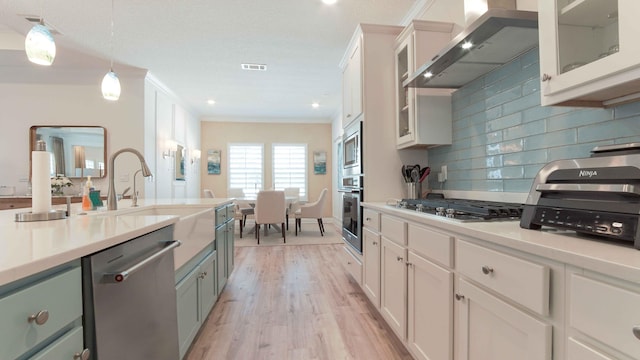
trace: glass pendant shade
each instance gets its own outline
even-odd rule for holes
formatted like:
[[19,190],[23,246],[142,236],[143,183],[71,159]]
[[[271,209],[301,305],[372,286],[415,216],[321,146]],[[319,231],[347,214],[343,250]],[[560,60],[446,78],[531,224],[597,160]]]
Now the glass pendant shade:
[[119,80],[116,74],[111,70],[103,77],[101,88],[104,99],[112,101],[117,101],[119,98],[121,92],[121,88]]
[[28,33],[25,40],[25,50],[29,61],[41,65],[49,66],[53,63],[56,53],[56,46],[53,38],[49,30],[43,24],[37,24]]

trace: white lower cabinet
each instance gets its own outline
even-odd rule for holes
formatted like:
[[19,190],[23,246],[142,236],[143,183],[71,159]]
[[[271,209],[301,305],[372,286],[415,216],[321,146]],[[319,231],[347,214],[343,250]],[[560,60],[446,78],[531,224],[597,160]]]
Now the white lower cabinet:
[[410,351],[416,359],[428,360],[443,359],[452,359],[453,343],[453,272],[435,264],[409,250],[408,257],[408,311],[407,315],[408,323],[407,344]]
[[380,269],[381,242],[381,238],[380,234],[375,232],[365,226],[362,231],[363,237],[363,251],[366,255],[364,258],[362,287],[365,293],[376,308],[380,308],[381,267]]
[[407,252],[406,248],[382,236],[381,259],[381,305],[380,310],[383,317],[399,338],[404,341],[406,339],[407,323],[406,319],[407,313],[407,268],[406,264]]
[[458,360],[484,359],[489,360],[511,360],[516,359],[539,360],[550,360],[552,352],[552,326],[533,317],[513,306],[482,290],[464,279],[459,278],[455,297],[457,301],[456,344]]
[[568,277],[569,286],[568,291],[568,320],[569,332],[567,352],[567,360],[640,359],[640,285],[620,282],[602,277],[598,279],[572,272]]
[[340,253],[340,257],[341,261],[345,268],[358,284],[362,287],[362,268],[363,270],[362,262],[357,255],[356,255],[345,245]]

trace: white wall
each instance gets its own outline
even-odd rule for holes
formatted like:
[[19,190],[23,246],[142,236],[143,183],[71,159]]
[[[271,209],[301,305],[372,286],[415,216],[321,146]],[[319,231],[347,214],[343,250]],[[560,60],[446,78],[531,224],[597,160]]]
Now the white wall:
[[[29,128],[34,125],[93,125],[106,127],[107,133],[107,153],[125,147],[131,147],[143,151],[144,128],[142,122],[135,119],[142,119],[144,111],[142,104],[144,81],[142,77],[120,78],[124,94],[118,102],[109,102],[103,99],[98,85],[42,84],[14,84],[0,83],[0,107],[2,111],[0,122],[3,128],[0,146],[0,166],[2,170],[1,185],[16,186],[16,194],[25,194],[29,173]],[[139,166],[139,162],[134,157],[130,159],[122,154],[122,159],[118,159],[116,166],[116,177],[132,174]],[[95,179],[94,185],[106,195],[108,183],[105,179]],[[131,181],[117,182],[116,188],[122,189],[132,185]],[[74,190],[80,191],[80,180],[74,180]],[[114,169],[106,169],[109,174]]]
[[[159,198],[183,198],[187,196],[199,197],[199,177],[197,171],[198,163],[192,166],[188,158],[186,182],[174,182],[174,159],[163,159],[160,154],[166,139],[174,139],[174,113],[178,114],[181,127],[181,143],[188,149],[199,149],[199,120],[180,104],[178,97],[144,77],[146,72],[140,71],[131,75],[119,74],[123,91],[119,100],[114,102],[103,100],[99,86],[99,77],[89,82],[82,73],[82,82],[74,78],[63,83],[38,83],[31,79],[26,83],[0,83],[0,123],[3,127],[0,149],[0,165],[1,171],[0,185],[15,186],[17,195],[25,195],[29,176],[29,127],[36,125],[80,125],[103,126],[107,130],[107,156],[120,149],[130,147],[142,152],[154,175],[153,182],[145,181],[145,186],[141,186],[143,180],[139,173],[137,180],[140,197]],[[116,192],[120,193],[127,187],[133,188],[133,176],[140,167],[139,161],[133,154],[123,153],[115,161],[115,169],[111,169],[107,158],[107,174],[114,173]],[[108,182],[106,177],[102,179],[93,179],[94,186],[106,195],[108,188]],[[74,185],[67,194],[81,193],[80,179],[73,179]],[[46,71],[56,71],[54,67]]]
[[[145,86],[146,101],[145,128],[146,139],[145,156],[154,164],[149,164],[154,175],[153,182],[147,181],[145,188],[147,193],[158,199],[180,199],[190,197],[201,197],[200,190],[199,161],[192,161],[194,150],[200,150],[200,121],[182,105],[178,97],[159,81],[152,76],[148,76]],[[176,170],[175,151],[178,144],[185,148],[185,181],[176,181]],[[164,157],[162,153],[170,153],[171,157]]]

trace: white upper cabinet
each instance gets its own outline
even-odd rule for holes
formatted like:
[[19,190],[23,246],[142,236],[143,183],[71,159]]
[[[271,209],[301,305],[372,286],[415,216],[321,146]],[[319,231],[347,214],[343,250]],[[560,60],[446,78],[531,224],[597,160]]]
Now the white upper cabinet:
[[361,54],[361,37],[358,37],[356,42],[349,51],[349,58],[348,58],[343,71],[343,126],[347,125],[357,118],[362,114],[362,77]]
[[541,105],[608,106],[640,99],[640,46],[636,37],[640,32],[640,21],[636,18],[640,11],[640,1],[634,0],[540,0],[539,6],[540,65],[541,69]]
[[397,148],[404,148],[418,146],[423,146],[451,144],[452,135],[451,114],[451,90],[445,89],[420,89],[403,87],[403,82],[416,71],[418,67],[432,58],[450,41],[453,24],[449,23],[413,20],[396,39],[395,57],[396,117],[396,126]]

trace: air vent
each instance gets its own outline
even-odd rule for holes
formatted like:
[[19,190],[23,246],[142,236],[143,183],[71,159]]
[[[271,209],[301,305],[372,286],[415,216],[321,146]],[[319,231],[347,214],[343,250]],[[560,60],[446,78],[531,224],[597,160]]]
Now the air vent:
[[267,69],[267,65],[263,64],[241,64],[241,66],[243,70],[256,71],[266,71]]
[[[39,16],[33,15],[22,15],[25,19],[26,20],[34,25],[39,23],[41,22],[41,18]],[[50,24],[45,21],[44,23],[45,27],[49,30],[52,35],[61,35],[61,33],[57,30],[50,25],[52,24]]]

